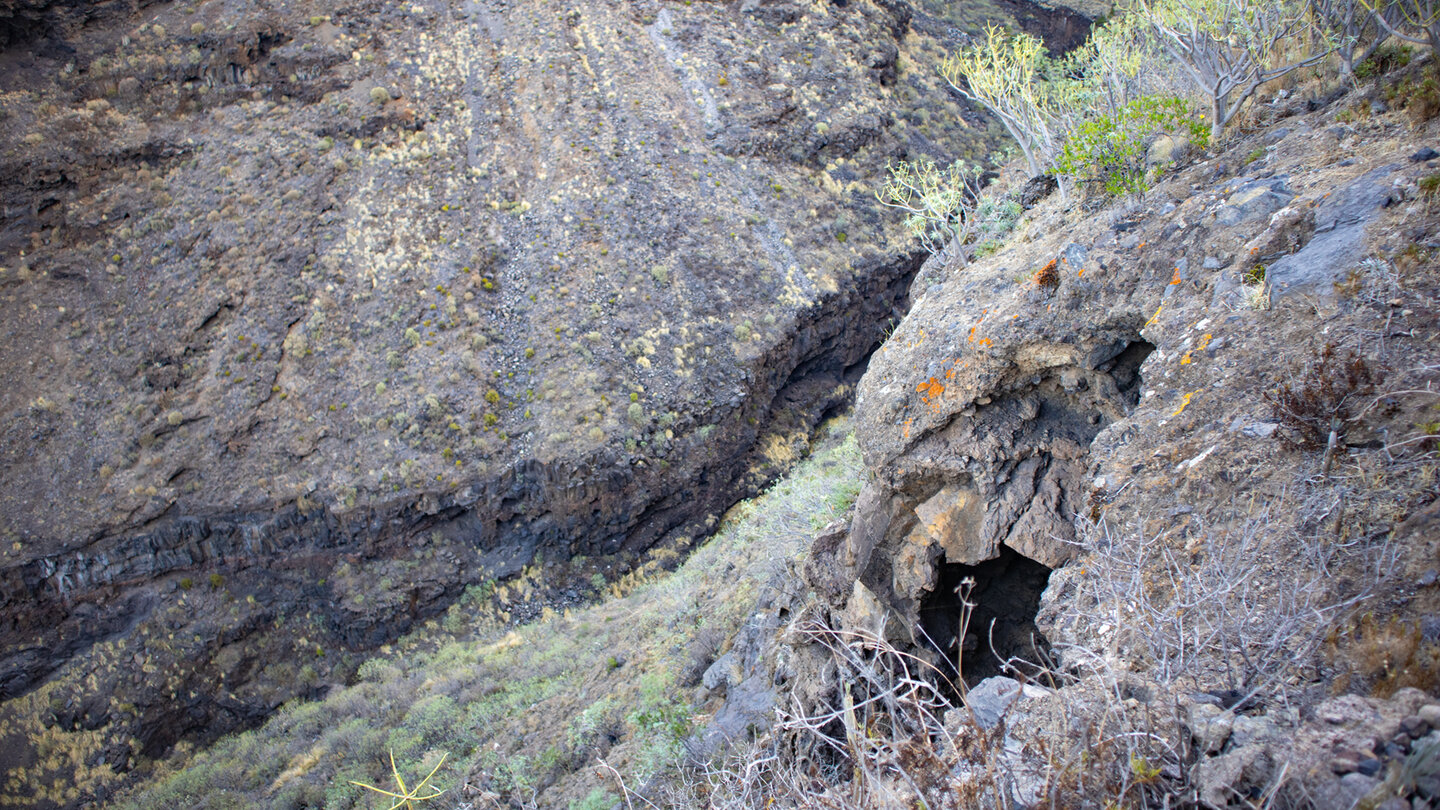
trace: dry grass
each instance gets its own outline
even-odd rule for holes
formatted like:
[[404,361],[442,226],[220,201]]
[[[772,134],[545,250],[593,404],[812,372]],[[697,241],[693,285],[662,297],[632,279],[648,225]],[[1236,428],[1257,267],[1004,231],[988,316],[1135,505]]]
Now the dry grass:
[[1326,639],[1324,649],[1326,663],[1334,670],[1331,691],[1336,694],[1355,691],[1386,699],[1402,688],[1413,687],[1432,694],[1440,692],[1440,643],[1426,638],[1419,622],[1408,622],[1393,616],[1386,619],[1377,618],[1373,613],[1366,613],[1355,621],[1334,629]]

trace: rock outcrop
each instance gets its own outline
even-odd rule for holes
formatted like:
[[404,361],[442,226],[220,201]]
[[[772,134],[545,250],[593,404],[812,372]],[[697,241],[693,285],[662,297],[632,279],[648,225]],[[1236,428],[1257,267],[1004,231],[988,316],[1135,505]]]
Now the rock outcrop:
[[[1149,776],[1205,807],[1282,790],[1342,806],[1418,795],[1410,773],[1429,750],[1419,721],[1401,748],[1385,749],[1386,725],[1324,719],[1327,694],[1353,690],[1374,695],[1363,708],[1375,717],[1413,714],[1439,681],[1435,538],[1424,534],[1434,510],[1433,440],[1440,288],[1433,252],[1440,226],[1429,197],[1440,165],[1419,147],[1435,134],[1433,121],[1419,135],[1398,114],[1353,124],[1350,104],[1330,96],[1276,101],[1256,113],[1277,122],[1184,167],[1133,202],[1051,197],[1034,208],[1002,251],[963,268],[929,265],[920,272],[915,305],[870,365],[859,389],[855,430],[873,477],[861,494],[849,530],[817,541],[806,574],[840,629],[882,635],[975,684],[987,675],[1044,672],[1054,690],[1027,687],[1027,712],[974,748],[1015,779],[1005,795],[1028,804],[1083,772],[1061,750],[1104,756],[1103,734],[1154,734],[1171,748],[1126,752],[1119,767],[1154,762]],[[1323,764],[1331,754],[1291,748],[1294,740],[1323,739],[1325,751],[1363,744],[1376,774]],[[1016,697],[990,681],[970,709],[1002,716]],[[1208,718],[1223,716],[1245,733],[1213,738]],[[1179,738],[1144,718],[1181,716]],[[1020,559],[1035,567],[1033,576],[1012,574]]]

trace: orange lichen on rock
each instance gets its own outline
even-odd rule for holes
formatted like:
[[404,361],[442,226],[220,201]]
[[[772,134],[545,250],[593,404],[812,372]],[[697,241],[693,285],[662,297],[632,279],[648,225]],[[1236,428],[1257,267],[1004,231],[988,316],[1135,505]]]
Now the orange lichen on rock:
[[917,385],[916,389],[921,395],[922,400],[928,404],[943,395],[945,390],[945,385],[932,376],[928,380]]
[[1034,279],[1037,286],[1043,288],[1054,288],[1058,286],[1060,279],[1057,271],[1058,259],[1052,259],[1034,274]]

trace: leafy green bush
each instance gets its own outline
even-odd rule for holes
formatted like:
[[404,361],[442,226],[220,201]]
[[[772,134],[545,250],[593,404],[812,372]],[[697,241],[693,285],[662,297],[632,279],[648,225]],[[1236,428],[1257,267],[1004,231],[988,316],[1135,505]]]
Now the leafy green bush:
[[1066,142],[1056,163],[1055,173],[1067,175],[1076,180],[1099,182],[1110,195],[1144,191],[1146,187],[1144,161],[1146,148],[1154,136],[1163,133],[1180,133],[1188,136],[1191,142],[1202,148],[1209,144],[1209,126],[1203,118],[1194,114],[1186,100],[1176,96],[1151,95],[1142,97],[1125,105],[1116,113],[1080,123]]

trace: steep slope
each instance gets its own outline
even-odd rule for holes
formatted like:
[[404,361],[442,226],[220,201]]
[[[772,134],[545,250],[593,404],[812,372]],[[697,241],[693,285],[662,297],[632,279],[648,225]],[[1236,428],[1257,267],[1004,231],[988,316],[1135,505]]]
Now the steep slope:
[[[5,23],[0,308],[6,343],[0,375],[0,709],[7,796],[72,804],[106,792],[115,775],[164,753],[179,739],[205,740],[258,721],[291,696],[320,694],[353,671],[359,655],[452,603],[467,587],[582,554],[594,563],[550,584],[560,602],[584,598],[592,574],[616,576],[657,543],[686,548],[728,505],[770,479],[804,446],[817,419],[847,399],[870,351],[903,308],[919,258],[870,195],[889,157],[990,153],[999,133],[946,96],[928,65],[964,31],[1009,12],[987,6],[915,8],[901,2],[791,3],[225,2],[150,4],[19,3],[0,8]],[[1083,34],[1084,18],[1068,11],[1024,7],[1026,22],[1066,47]]]
[[[944,726],[961,753],[939,783],[1032,803],[1052,791],[1101,804],[1121,794],[1222,807],[1241,796],[1282,795],[1302,806],[1347,807],[1413,791],[1429,727],[1416,713],[1440,692],[1436,430],[1440,377],[1440,221],[1433,202],[1440,169],[1432,144],[1440,127],[1419,101],[1401,112],[1418,67],[1357,91],[1310,92],[1257,105],[1252,125],[1205,159],[1198,155],[1138,200],[1048,199],[1032,210],[1007,248],[966,268],[930,266],[913,308],[872,361],[859,389],[855,429],[871,473],[848,532],[818,541],[806,569],[838,629],[883,637],[974,685],[1001,670],[1020,679],[1043,672],[1046,688],[988,680]],[[810,696],[838,707],[838,683]],[[1136,762],[1156,770],[1137,779]]]

